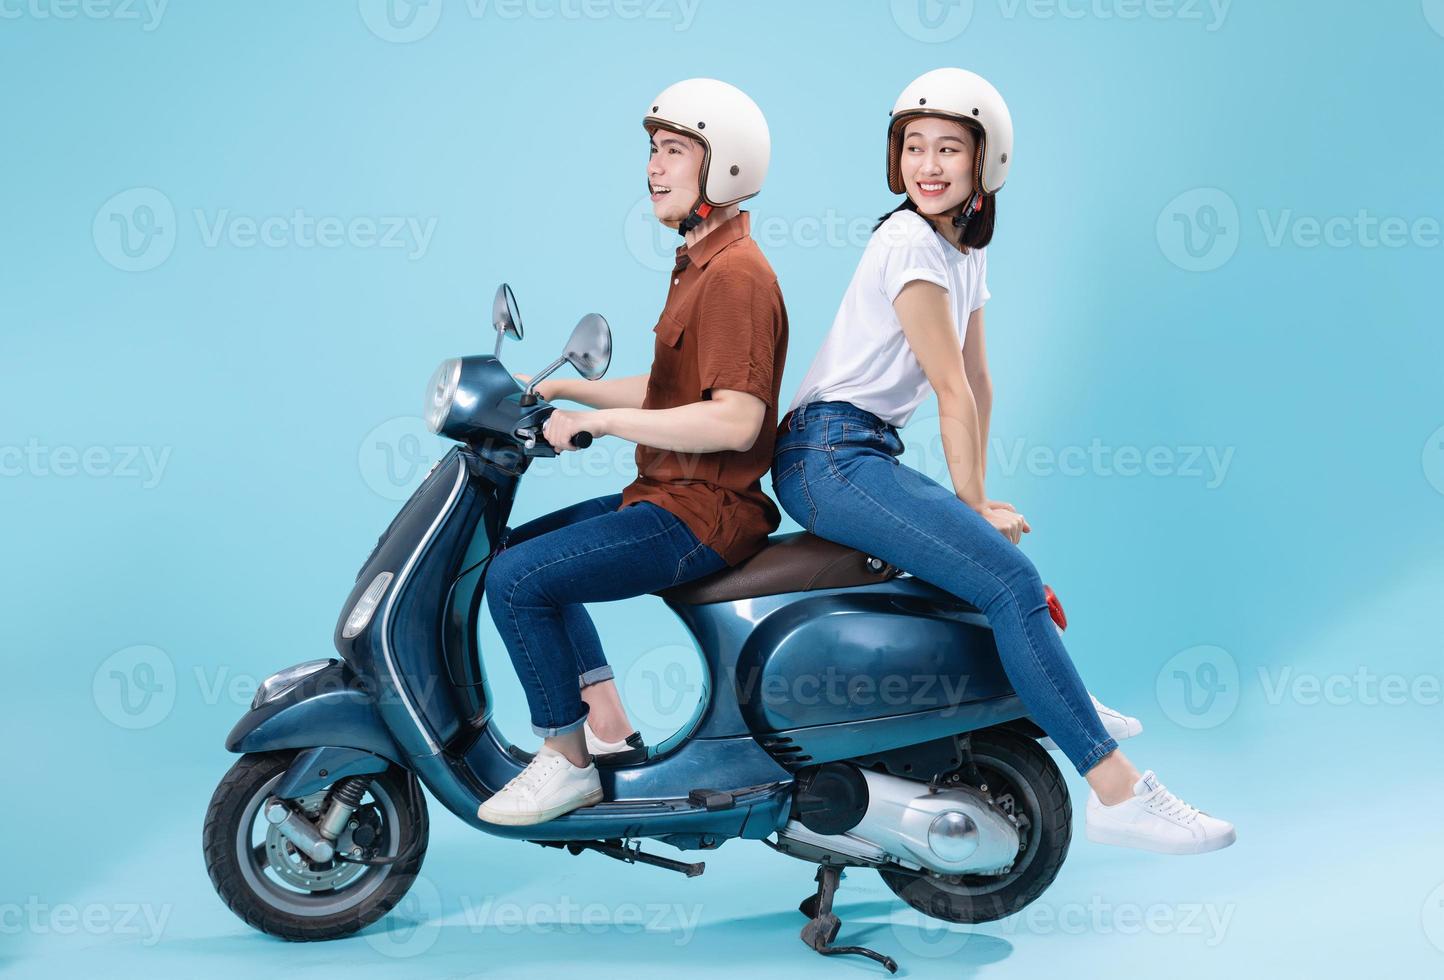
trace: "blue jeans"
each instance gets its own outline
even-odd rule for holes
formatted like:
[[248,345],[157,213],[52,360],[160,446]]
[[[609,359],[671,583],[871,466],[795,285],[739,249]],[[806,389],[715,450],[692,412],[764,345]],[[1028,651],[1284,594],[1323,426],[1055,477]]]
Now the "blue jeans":
[[642,595],[695,579],[726,567],[723,559],[694,535],[683,521],[662,508],[644,501],[620,510],[620,493],[582,502],[539,518],[510,531],[487,571],[485,587],[492,617],[515,666],[529,704],[533,731],[544,738],[573,731],[582,725],[588,712],[579,689],[613,677],[595,628],[582,603],[617,600]]
[[1040,576],[1023,552],[951,491],[897,460],[904,448],[896,429],[865,410],[845,402],[812,402],[795,410],[790,431],[779,435],[772,472],[775,497],[790,516],[810,532],[884,560],[976,606],[988,617],[1003,667],[1024,706],[1082,775],[1118,746],[1104,729],[1050,617]]

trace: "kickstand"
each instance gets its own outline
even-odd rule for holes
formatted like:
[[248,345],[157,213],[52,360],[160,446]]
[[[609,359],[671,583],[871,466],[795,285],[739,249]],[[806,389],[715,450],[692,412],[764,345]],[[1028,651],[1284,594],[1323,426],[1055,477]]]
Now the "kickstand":
[[828,864],[821,864],[815,879],[818,883],[817,893],[804,900],[799,908],[810,920],[801,932],[801,939],[811,948],[823,955],[861,955],[884,965],[890,973],[897,973],[898,965],[892,958],[866,948],[857,946],[831,946],[840,929],[841,921],[832,911],[833,900],[843,873],[839,866]]

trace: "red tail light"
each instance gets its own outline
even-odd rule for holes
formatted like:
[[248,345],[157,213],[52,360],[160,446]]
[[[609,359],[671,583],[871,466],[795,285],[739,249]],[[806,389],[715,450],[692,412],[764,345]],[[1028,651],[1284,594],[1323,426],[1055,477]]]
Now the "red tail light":
[[1061,602],[1051,587],[1045,584],[1044,588],[1046,600],[1051,618],[1060,630],[1066,630],[1067,620]]

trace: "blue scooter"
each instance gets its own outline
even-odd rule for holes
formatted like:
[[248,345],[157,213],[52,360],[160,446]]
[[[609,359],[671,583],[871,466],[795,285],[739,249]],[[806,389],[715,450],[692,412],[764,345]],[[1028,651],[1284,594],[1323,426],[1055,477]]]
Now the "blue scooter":
[[897,895],[925,914],[952,922],[979,923],[1014,913],[1036,899],[1055,878],[1070,844],[1071,804],[1066,785],[1001,668],[988,622],[974,607],[875,558],[804,533],[774,536],[764,550],[738,566],[658,594],[689,629],[703,660],[704,689],[694,714],[673,736],[621,763],[599,767],[606,800],[539,825],[506,828],[479,820],[477,807],[531,761],[492,724],[492,698],[476,636],[489,559],[503,540],[520,479],[534,458],[556,455],[541,434],[552,407],[535,393],[538,382],[568,362],[587,378],[601,377],[610,362],[610,328],[596,313],[581,319],[562,356],[522,387],[498,359],[504,339],[523,337],[515,298],[504,284],[494,300],[495,352],[444,361],[429,385],[427,415],[432,430],[456,442],[394,518],[362,566],[333,635],[339,657],[297,664],[267,678],[224,744],[240,757],[213,793],[204,828],[204,853],[211,880],[227,905],[255,928],[290,940],[323,940],[351,934],[386,914],[404,895],[421,867],[429,839],[425,789],[461,820],[488,834],[696,875],[705,867],[641,850],[642,839],[703,852],[738,837],[818,865],[817,892],[802,903],[804,942],[823,954],[856,953],[897,969],[892,959],[865,948],[833,946],[841,924],[831,906],[843,868],[874,868]]

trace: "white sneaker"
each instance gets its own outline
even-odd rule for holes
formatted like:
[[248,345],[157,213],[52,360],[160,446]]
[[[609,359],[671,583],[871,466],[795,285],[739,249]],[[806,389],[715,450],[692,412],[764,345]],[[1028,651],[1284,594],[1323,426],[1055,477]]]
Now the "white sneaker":
[[[1139,734],[1144,730],[1141,721],[1136,718],[1128,716],[1106,706],[1089,694],[1094,708],[1108,735],[1116,741],[1121,741]],[[1047,750],[1057,750],[1057,745],[1050,737],[1044,737],[1038,741]]]
[[588,722],[584,721],[584,731],[587,749],[592,756],[594,764],[613,766],[643,761],[646,757],[646,747],[639,732],[634,731],[623,740],[611,742],[602,739],[594,733]]
[[478,808],[478,818],[491,823],[513,826],[522,826],[542,823],[579,808],[602,802],[603,792],[595,765],[590,763],[584,768],[575,767],[563,754],[543,745],[528,765],[499,791]]
[[1236,841],[1236,830],[1232,824],[1192,807],[1169,792],[1151,771],[1146,771],[1133,788],[1133,797],[1113,806],[1104,805],[1091,789],[1086,808],[1085,832],[1088,840],[1099,843],[1171,854],[1192,854],[1209,852],[1229,846]]

